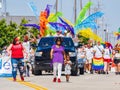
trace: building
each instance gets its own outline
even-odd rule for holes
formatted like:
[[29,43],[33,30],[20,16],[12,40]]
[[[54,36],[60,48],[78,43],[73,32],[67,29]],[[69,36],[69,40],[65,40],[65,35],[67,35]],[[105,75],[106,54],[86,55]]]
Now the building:
[[9,24],[10,21],[17,22],[15,23],[20,24],[21,20],[24,18],[30,22],[28,23],[35,24],[39,24],[39,20],[35,18],[37,17],[33,16],[9,16],[3,17],[5,16],[0,16],[0,20],[4,18],[5,20],[6,18],[6,22]]

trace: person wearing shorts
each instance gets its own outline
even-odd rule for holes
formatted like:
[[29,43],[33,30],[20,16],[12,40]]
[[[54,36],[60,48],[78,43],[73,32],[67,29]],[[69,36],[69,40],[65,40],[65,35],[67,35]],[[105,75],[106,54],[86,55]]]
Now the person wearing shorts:
[[109,68],[109,64],[111,61],[110,49],[109,48],[107,44],[105,46],[104,53],[104,57],[103,55],[104,61],[104,74],[108,74]]
[[115,73],[116,75],[120,74],[120,55],[119,50],[115,50],[115,52],[113,52],[114,58],[114,60],[113,58],[116,68],[115,69]]
[[93,49],[90,44],[88,44],[86,50],[85,48],[86,56],[86,65],[87,67],[86,68],[88,69],[88,73],[91,73],[92,75],[92,66],[93,54]]

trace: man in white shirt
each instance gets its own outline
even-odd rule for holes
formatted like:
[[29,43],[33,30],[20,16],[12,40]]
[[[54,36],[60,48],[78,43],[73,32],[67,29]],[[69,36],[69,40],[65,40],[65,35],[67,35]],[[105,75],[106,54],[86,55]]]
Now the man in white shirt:
[[93,49],[90,44],[88,44],[86,50],[85,48],[86,56],[86,60],[87,58],[86,63],[86,69],[88,69],[88,73],[92,73],[92,65],[93,53]]
[[[96,60],[98,61],[96,62],[100,64],[96,66],[100,68],[98,70],[97,68],[98,74],[103,73],[104,66],[101,66],[101,64],[104,65],[100,62],[102,62],[104,63],[103,58],[104,48],[101,44],[99,40],[97,43],[97,45],[95,45],[93,51],[94,49],[94,58],[93,63],[95,59]],[[96,70],[95,67],[94,69]],[[101,60],[102,60],[103,61],[101,61]]]
[[100,41],[98,41],[97,45],[94,46],[94,54],[95,52],[94,57],[97,58],[102,58],[103,56],[104,48],[100,43]]

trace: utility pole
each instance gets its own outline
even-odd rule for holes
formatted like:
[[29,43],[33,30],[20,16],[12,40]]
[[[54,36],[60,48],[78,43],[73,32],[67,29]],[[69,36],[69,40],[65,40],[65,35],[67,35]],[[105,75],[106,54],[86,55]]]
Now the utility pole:
[[58,0],[56,0],[56,14],[58,11]]
[[3,14],[6,18],[6,11],[7,7],[6,0],[3,0],[3,3],[4,7],[3,5],[4,11],[3,9]]
[[81,11],[82,9],[83,4],[82,6],[82,0],[80,0],[80,7]]
[[[89,9],[89,16],[91,13],[91,6]],[[91,2],[91,0],[88,1]]]
[[62,2],[64,1],[61,0],[61,13],[62,11]]
[[75,12],[74,17],[74,21],[76,24],[77,12],[76,8],[77,2],[77,0],[74,0],[74,12]]
[[0,0],[0,10],[2,7],[2,0]]

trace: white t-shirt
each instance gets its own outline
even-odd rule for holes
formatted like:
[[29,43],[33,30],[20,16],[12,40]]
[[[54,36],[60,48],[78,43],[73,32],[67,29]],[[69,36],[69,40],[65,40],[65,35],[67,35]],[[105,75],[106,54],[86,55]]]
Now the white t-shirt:
[[37,39],[37,44],[39,44],[40,39]]
[[86,58],[89,60],[91,60],[93,57],[93,48],[86,48],[85,50],[86,54]]
[[110,59],[110,52],[109,48],[105,48],[104,51],[104,58],[106,59]]
[[64,35],[60,34],[61,35],[56,34],[53,36],[58,37],[64,37]]
[[67,33],[66,37],[71,37],[72,39],[72,37],[71,33]]
[[25,48],[26,52],[30,52],[30,42],[28,40],[27,42],[23,42],[23,47]]
[[115,56],[116,58],[120,58],[120,53],[116,53]]
[[105,48],[101,45],[98,46],[97,44],[95,47],[94,45],[95,57],[97,58],[101,58],[102,57],[102,53],[104,49]]
[[85,51],[81,50],[81,48],[78,49],[77,59],[82,59],[80,58],[85,57]]

